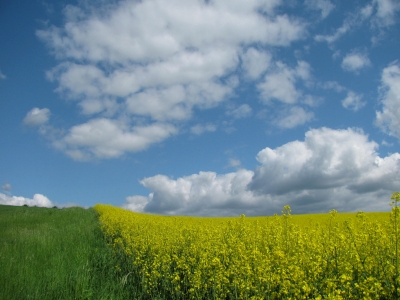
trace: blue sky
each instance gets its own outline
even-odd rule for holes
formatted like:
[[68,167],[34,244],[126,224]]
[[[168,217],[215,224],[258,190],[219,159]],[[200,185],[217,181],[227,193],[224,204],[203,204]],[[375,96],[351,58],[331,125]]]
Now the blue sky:
[[211,0],[77,1],[5,1],[0,2],[0,117],[2,145],[0,149],[0,203],[12,205],[65,206],[78,205],[86,207],[99,203],[107,203],[136,211],[172,215],[270,215],[278,212],[288,203],[295,213],[313,213],[330,211],[388,211],[391,193],[400,189],[400,38],[400,2],[393,0],[351,1],[307,0]]

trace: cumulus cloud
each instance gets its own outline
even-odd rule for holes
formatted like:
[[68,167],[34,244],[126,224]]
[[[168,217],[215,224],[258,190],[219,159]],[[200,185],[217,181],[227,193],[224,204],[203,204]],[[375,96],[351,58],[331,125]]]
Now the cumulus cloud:
[[54,205],[52,201],[51,201],[45,196],[41,194],[35,194],[32,199],[23,197],[13,196],[8,196],[2,193],[0,193],[0,204],[4,205],[21,206],[26,205],[30,206],[47,207],[53,207]]
[[148,201],[148,197],[140,196],[130,196],[125,199],[125,202],[122,207],[129,210],[137,212],[143,212],[144,209],[149,200]]
[[128,197],[124,206],[139,211],[175,215],[238,215],[242,213],[253,215],[269,215],[280,212],[284,205],[289,204],[295,213],[326,212],[334,208],[340,211],[380,211],[389,210],[390,194],[399,187],[400,181],[400,153],[394,153],[382,158],[377,153],[378,144],[371,140],[359,129],[336,130],[328,128],[310,129],[305,135],[304,141],[293,141],[274,149],[267,147],[259,152],[256,158],[260,164],[252,171],[243,169],[227,174],[217,174],[213,172],[203,172],[175,179],[162,175],[145,178],[140,183],[152,191],[147,197],[141,196]]
[[[64,97],[76,100],[82,114],[88,117],[88,121],[68,129],[65,136],[57,139],[54,144],[73,158],[80,159],[90,152],[92,156],[101,158],[116,157],[127,151],[137,151],[169,137],[177,123],[189,120],[195,109],[208,109],[218,105],[234,92],[238,79],[231,76],[241,66],[247,78],[255,79],[268,69],[272,57],[269,53],[256,49],[253,45],[283,47],[306,36],[306,24],[299,19],[281,13],[276,9],[282,4],[280,0],[268,1],[214,1],[178,0],[165,2],[156,0],[138,1],[107,2],[107,9],[88,6],[84,8],[70,5],[65,8],[65,24],[60,27],[51,26],[44,30],[37,30],[37,36],[46,43],[51,51],[61,62],[47,73],[48,79],[58,84],[57,92]],[[104,126],[105,121],[99,122],[100,118],[108,118],[108,127],[113,127],[119,136],[138,130],[137,125],[127,126],[121,119],[140,120],[140,128],[146,127],[150,131],[161,122],[168,130],[155,138],[147,138],[146,147],[129,142],[124,146],[114,140],[112,147],[107,139],[95,136],[95,125]],[[98,140],[96,144],[77,141],[76,136],[81,135],[83,130],[88,141]]]
[[133,206],[142,207],[140,211],[166,214],[173,215],[232,215],[241,213],[244,207],[247,209],[257,202],[257,198],[251,192],[246,190],[246,186],[253,175],[253,171],[243,170],[239,170],[236,172],[220,175],[213,172],[202,172],[174,180],[162,175],[146,178],[141,181],[142,185],[153,191],[146,199],[146,204],[143,206],[144,198],[134,198],[130,197],[124,207]]
[[348,71],[355,72],[359,71],[361,69],[371,65],[371,63],[367,55],[367,54],[357,51],[352,51],[352,52],[346,55],[343,59],[341,66],[344,70]]
[[3,74],[1,70],[0,71],[0,79],[6,79],[7,78],[6,75]]
[[346,98],[342,100],[342,106],[348,109],[355,111],[357,111],[366,105],[366,102],[362,101],[362,95],[357,94],[351,91],[349,91]]
[[380,90],[381,92],[381,97],[382,111],[376,111],[376,118],[375,122],[383,131],[390,135],[395,137],[400,140],[400,66],[399,62],[395,61],[385,68],[382,73]]
[[321,11],[321,17],[322,19],[326,18],[335,7],[329,0],[306,0],[305,3],[306,6],[310,9],[317,10]]
[[281,62],[277,62],[274,69],[265,76],[264,81],[257,85],[257,86],[261,93],[261,98],[264,103],[268,103],[273,100],[277,100],[288,104],[292,104],[296,103],[301,95],[301,92],[296,87],[296,82],[300,79],[305,81],[309,79],[311,75],[311,67],[307,62],[299,61],[296,68],[290,68],[285,64]]
[[250,188],[257,193],[285,194],[292,191],[333,188],[346,186],[360,192],[367,188],[364,181],[376,180],[376,187],[383,186],[394,189],[400,178],[400,174],[394,173],[399,169],[400,155],[397,153],[383,159],[378,156],[375,150],[379,147],[377,143],[368,141],[368,137],[360,131],[352,129],[342,130],[334,130],[327,128],[309,130],[306,134],[304,142],[297,141],[291,142],[275,149],[267,148],[258,153],[257,159],[262,165],[256,169]]
[[38,126],[44,124],[49,120],[50,110],[46,108],[40,109],[35,107],[30,111],[27,114],[23,121],[25,125],[32,126]]

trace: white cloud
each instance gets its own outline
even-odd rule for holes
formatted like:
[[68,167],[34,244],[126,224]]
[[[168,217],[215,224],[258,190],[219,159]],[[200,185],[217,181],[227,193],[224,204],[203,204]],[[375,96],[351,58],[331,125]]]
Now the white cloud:
[[381,92],[382,111],[376,111],[376,124],[385,132],[390,135],[395,137],[400,140],[400,64],[396,61],[391,64],[383,70],[382,74],[381,83],[382,83],[380,88]]
[[257,87],[261,92],[262,100],[268,103],[269,102],[274,99],[276,99],[285,103],[296,103],[300,95],[295,86],[295,78],[290,70],[285,67],[281,70],[275,73],[266,76],[264,82],[260,83]]
[[185,102],[187,95],[185,88],[181,84],[163,89],[148,89],[140,93],[136,93],[127,99],[127,107],[130,112],[137,115],[146,115],[155,120],[164,121],[169,119],[171,120],[188,119],[191,115],[191,103]]
[[30,206],[49,207],[53,207],[54,205],[52,201],[51,201],[45,196],[41,194],[35,194],[32,199],[23,197],[13,196],[8,196],[4,194],[0,193],[0,204],[4,205],[21,206],[26,205]]
[[29,111],[23,121],[25,125],[32,126],[38,126],[44,124],[48,121],[50,113],[50,110],[46,108],[40,109],[38,108],[34,108],[30,111]]
[[190,118],[192,114],[192,108],[195,106],[204,109],[216,106],[231,92],[231,88],[223,85],[211,82],[204,82],[185,86],[177,85],[166,88],[160,88],[148,89],[142,92],[133,95],[127,98],[126,102],[128,111],[134,115],[143,116],[148,116],[157,121],[185,120]]
[[190,132],[197,135],[200,135],[205,132],[212,132],[216,131],[217,127],[213,124],[209,124],[201,125],[203,124],[198,124],[196,125],[191,127]]
[[138,211],[167,214],[190,215],[238,215],[242,213],[253,215],[269,215],[280,212],[284,205],[289,204],[295,213],[326,212],[334,208],[340,211],[376,211],[389,210],[390,194],[399,187],[400,181],[400,153],[395,153],[382,158],[375,152],[379,145],[371,140],[361,131],[356,129],[338,130],[321,128],[311,130],[306,133],[304,141],[293,141],[273,149],[267,147],[258,153],[257,159],[261,165],[253,171],[240,169],[236,172],[219,175],[213,172],[202,172],[173,180],[161,174],[143,179],[140,183],[152,191],[147,197],[141,196],[128,197],[125,207],[130,206]]
[[251,107],[247,104],[244,104],[234,109],[230,110],[227,111],[226,114],[232,116],[237,119],[249,117],[251,115],[252,111]]
[[55,147],[65,151],[71,157],[77,160],[86,160],[94,157],[103,158],[120,157],[125,151],[136,152],[145,149],[154,143],[160,142],[172,135],[177,133],[177,129],[173,126],[169,124],[155,123],[149,125],[141,126],[140,125],[131,127],[126,124],[120,123],[109,119],[102,118],[98,119],[93,119],[86,123],[75,126],[70,129],[66,136],[61,139],[54,142]]
[[242,66],[247,76],[253,79],[257,79],[261,74],[267,70],[270,65],[272,58],[271,54],[265,51],[260,51],[256,49],[251,47],[244,53],[243,53],[241,57],[242,61]]
[[[376,154],[377,143],[368,141],[368,137],[361,132],[353,129],[341,130],[334,130],[327,128],[309,130],[306,134],[304,142],[297,141],[289,143],[275,149],[266,148],[257,154],[257,159],[262,165],[256,169],[250,188],[255,191],[261,193],[283,194],[293,191],[341,187],[346,186],[354,190],[362,190],[361,186],[366,189],[365,180],[376,180],[377,186],[395,188],[400,179],[400,173],[396,173],[399,169],[400,157],[398,153],[382,159]],[[386,182],[391,175],[391,180]]]
[[257,86],[261,94],[261,100],[266,104],[270,104],[272,100],[277,100],[286,104],[286,106],[277,116],[273,118],[272,123],[281,128],[292,128],[305,123],[313,119],[315,115],[311,112],[308,112],[302,108],[296,105],[301,99],[301,102],[310,106],[317,106],[321,100],[310,95],[304,95],[297,87],[298,82],[301,80],[307,85],[311,83],[311,67],[306,61],[298,61],[296,68],[290,68],[280,61],[275,64],[275,68],[268,72],[265,77],[263,82],[259,83]]
[[[184,1],[178,0],[166,2],[154,0],[142,1],[123,1],[104,14],[94,11],[86,13],[76,7],[68,6],[66,12],[67,22],[64,28],[51,27],[47,30],[41,30],[37,32],[38,36],[47,42],[61,59],[67,57],[80,60],[85,59],[92,61],[106,61],[112,63],[139,61],[143,63],[168,58],[188,47],[195,48],[208,49],[217,45],[223,48],[242,43],[259,42],[272,45],[288,45],[292,40],[296,40],[303,34],[304,26],[297,21],[291,20],[285,15],[269,17],[261,13],[269,5],[269,1],[247,1],[241,4],[237,1],[214,1],[206,4],[195,0]],[[268,13],[273,14],[271,6]],[[278,5],[280,1],[276,1],[274,6]]]
[[305,5],[310,9],[316,10],[320,10],[321,12],[321,17],[322,19],[326,18],[335,7],[329,0],[305,0]]
[[314,113],[305,111],[302,107],[297,106],[293,106],[289,108],[282,111],[279,115],[274,121],[274,122],[278,127],[285,128],[293,128],[299,125],[301,125],[312,120],[314,117]]
[[[161,122],[172,127],[191,118],[195,108],[206,109],[217,106],[235,91],[240,75],[235,78],[231,76],[239,68],[242,53],[243,69],[250,78],[258,77],[269,67],[270,54],[251,47],[256,44],[262,46],[288,46],[291,42],[304,38],[307,25],[302,21],[284,14],[278,14],[276,8],[282,4],[280,0],[268,1],[253,0],[249,1],[211,1],[207,3],[195,0],[180,0],[166,1],[155,0],[139,1],[129,0],[111,4],[107,9],[87,7],[83,9],[70,5],[65,8],[66,23],[60,28],[51,26],[45,30],[38,30],[36,35],[47,44],[55,56],[62,62],[47,73],[48,79],[58,83],[57,92],[65,97],[76,100],[83,114],[89,118],[96,118],[71,128],[66,136],[54,142],[62,150],[68,152],[70,156],[81,159],[89,152],[96,157],[116,157],[133,147],[129,146],[110,147],[108,139],[97,138],[87,131],[84,136],[89,140],[98,139],[95,147],[86,143],[78,143],[70,137],[78,131],[99,125],[97,119],[106,118],[121,132],[130,132],[120,120],[128,118],[140,119],[143,126],[152,126],[152,122]],[[146,145],[159,142],[159,138],[150,140]],[[75,145],[72,149],[64,145]]]
[[352,111],[357,111],[366,105],[366,102],[362,101],[362,95],[359,95],[351,91],[350,90],[347,94],[347,97],[343,100],[342,101],[342,105],[347,109],[354,110]]
[[265,76],[264,81],[257,85],[257,86],[261,93],[262,101],[268,103],[272,100],[278,100],[285,103],[290,104],[296,103],[301,95],[301,92],[297,90],[296,86],[296,82],[300,79],[306,81],[310,79],[311,68],[309,64],[303,61],[299,61],[297,67],[293,69],[289,68],[288,66],[281,62],[277,62],[274,70],[270,72]]
[[130,196],[126,198],[125,202],[122,207],[129,210],[137,212],[143,212],[144,209],[146,205],[149,201],[148,197],[140,196]]
[[6,79],[7,78],[6,75],[3,74],[1,70],[0,71],[0,79]]
[[[239,170],[236,172],[220,175],[213,172],[202,172],[174,180],[162,175],[146,178],[141,181],[143,185],[153,191],[147,198],[147,203],[143,207],[144,198],[129,198],[129,203],[135,207],[139,207],[139,211],[168,214],[188,215],[225,215],[240,214],[245,206],[246,210],[253,203],[257,202],[257,198],[251,192],[246,190],[247,183],[250,182],[253,172],[246,170]],[[124,207],[128,207],[125,203]],[[144,209],[140,210],[141,206]]]
[[346,55],[343,60],[341,66],[344,70],[348,71],[355,72],[359,71],[361,69],[371,65],[371,63],[368,57],[365,53],[363,53],[356,51],[352,51],[352,52]]

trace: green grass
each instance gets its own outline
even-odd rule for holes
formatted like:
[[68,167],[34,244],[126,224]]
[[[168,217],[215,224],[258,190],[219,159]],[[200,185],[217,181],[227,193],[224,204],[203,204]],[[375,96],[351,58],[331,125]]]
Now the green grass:
[[123,269],[118,271],[115,266],[128,265],[129,263],[123,261],[124,257],[113,252],[107,245],[99,226],[97,214],[92,208],[86,209],[76,207],[60,209],[55,208],[19,207],[0,205],[0,299],[104,299],[140,299],[142,293],[137,284],[132,284],[133,277],[126,276]]

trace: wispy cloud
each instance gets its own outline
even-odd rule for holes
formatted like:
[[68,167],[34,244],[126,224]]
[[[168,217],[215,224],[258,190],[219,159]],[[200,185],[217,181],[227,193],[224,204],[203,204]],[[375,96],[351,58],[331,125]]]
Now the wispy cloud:
[[191,132],[192,133],[196,135],[200,135],[204,133],[205,132],[212,132],[216,131],[217,128],[216,125],[212,124],[197,124],[194,126],[192,126],[190,130]]
[[229,161],[228,166],[231,167],[237,168],[241,166],[241,161],[238,159],[233,158],[229,159]]
[[324,19],[326,18],[335,7],[329,0],[305,0],[305,5],[310,9],[315,10],[319,10],[321,13],[321,18]]
[[12,188],[11,184],[7,183],[6,183],[2,185],[1,188],[3,191],[9,192],[13,189]]
[[243,104],[238,107],[227,111],[226,114],[233,117],[237,119],[249,117],[252,113],[252,108],[247,104]]
[[333,34],[324,35],[320,34],[315,36],[315,40],[320,42],[324,41],[330,44],[335,42],[344,35],[358,28],[365,22],[369,22],[371,29],[375,29],[382,30],[396,23],[396,15],[400,10],[400,3],[396,0],[372,0],[371,2],[360,8],[356,11],[348,15],[343,22],[341,27],[337,28]]

